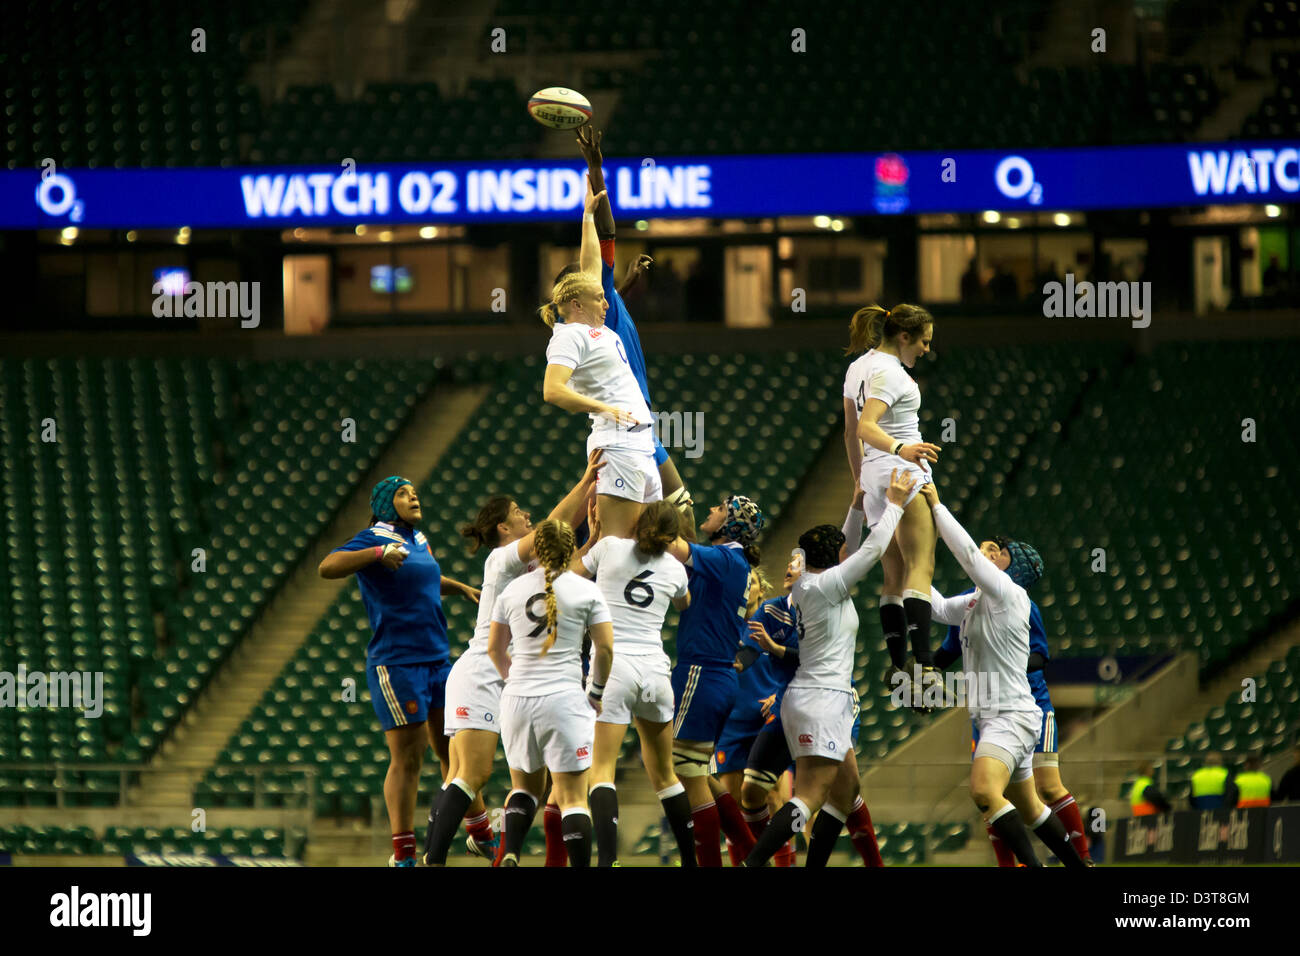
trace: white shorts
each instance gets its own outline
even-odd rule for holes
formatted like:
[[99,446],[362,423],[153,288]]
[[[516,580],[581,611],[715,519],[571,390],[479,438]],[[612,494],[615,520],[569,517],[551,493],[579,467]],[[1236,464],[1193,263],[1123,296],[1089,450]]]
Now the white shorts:
[[916,481],[904,504],[904,508],[919,492],[922,485],[930,481],[931,477],[927,461],[925,467],[907,461],[899,456],[881,455],[873,459],[864,458],[861,467],[860,485],[864,494],[863,509],[867,527],[873,527],[883,515],[887,502],[886,493],[890,484],[891,472],[895,470],[910,472]]
[[792,757],[822,757],[842,761],[852,750],[852,727],[855,711],[856,697],[852,692],[832,689],[789,687],[781,702],[780,715],[788,748]]
[[460,656],[452,666],[445,685],[444,734],[450,738],[459,730],[485,730],[500,734],[500,702],[505,683],[486,652],[470,649]]
[[596,493],[642,503],[649,503],[663,499],[662,484],[656,464],[653,450],[649,452],[616,448],[603,448],[603,459],[606,463],[598,474]]
[[1006,765],[1011,774],[1011,782],[1022,781],[1032,776],[1034,750],[1040,734],[1041,711],[1008,711],[995,716],[975,718],[979,733],[979,741],[974,754],[974,758],[987,757],[998,759]]
[[533,773],[545,767],[552,772],[580,772],[590,768],[594,741],[595,712],[587,702],[586,695],[582,688],[576,687],[540,696],[524,697],[503,693],[501,700],[501,738],[509,768],[526,773]]
[[634,716],[650,722],[671,723],[674,717],[674,696],[671,681],[671,665],[668,656],[663,652],[640,655],[619,653],[616,642],[614,659],[602,700],[602,712],[597,718],[597,722],[627,725]]

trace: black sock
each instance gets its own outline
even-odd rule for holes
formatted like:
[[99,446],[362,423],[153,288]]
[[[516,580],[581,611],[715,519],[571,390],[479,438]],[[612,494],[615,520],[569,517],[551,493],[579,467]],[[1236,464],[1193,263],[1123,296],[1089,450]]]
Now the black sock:
[[879,607],[882,629],[891,660],[895,667],[904,668],[906,664],[906,645],[907,617],[903,606],[898,604],[886,604]]
[[826,867],[837,840],[844,826],[844,821],[835,816],[824,806],[813,824],[805,857],[805,867]]
[[933,664],[930,646],[930,635],[932,607],[929,600],[908,597],[904,599],[904,609],[907,621],[907,631],[916,662],[924,666]]
[[1014,807],[1008,806],[1005,812],[990,823],[996,834],[1021,862],[1030,867],[1041,867],[1042,865],[1034,853],[1028,832]]
[[694,824],[689,797],[685,793],[684,787],[679,783],[660,792],[659,798],[666,818],[677,842],[682,868],[697,867],[693,835]]
[[745,867],[757,867],[766,864],[784,844],[792,838],[798,829],[802,829],[807,820],[807,809],[801,802],[797,804],[792,800],[784,805],[772,818],[758,839],[754,848],[744,862]]
[[1069,838],[1061,821],[1049,810],[1045,820],[1033,829],[1035,834],[1066,868],[1087,869],[1087,865],[1079,856]]
[[432,844],[437,811],[438,805],[441,799],[442,794],[442,790],[440,789],[433,794],[427,822],[424,844],[424,850],[426,857]]
[[453,781],[441,791],[426,843],[427,864],[445,866],[450,846],[472,801],[473,797]]
[[618,859],[618,805],[617,792],[612,784],[600,784],[591,790],[589,796],[592,825],[595,835],[598,854],[598,867],[610,867]]
[[562,812],[562,835],[570,867],[577,868],[590,868],[593,824],[592,818],[587,811],[573,809]]
[[510,793],[504,808],[505,823],[504,854],[513,854],[517,857],[521,854],[524,841],[531,826],[537,809],[537,801],[530,795],[522,791],[516,790]]
[[690,801],[682,785],[679,783],[660,793],[660,800],[665,816],[677,842],[682,868],[697,867],[694,838],[694,824]]

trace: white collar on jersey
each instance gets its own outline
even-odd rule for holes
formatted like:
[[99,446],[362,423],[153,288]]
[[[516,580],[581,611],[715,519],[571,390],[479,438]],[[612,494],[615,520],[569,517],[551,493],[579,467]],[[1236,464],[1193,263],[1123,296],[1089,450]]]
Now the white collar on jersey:
[[882,351],[878,351],[877,354],[880,354],[884,358],[894,361],[896,365],[902,367],[901,359],[896,355]]
[[739,542],[733,541],[726,541],[715,546],[719,547],[728,548],[743,549],[743,545]]

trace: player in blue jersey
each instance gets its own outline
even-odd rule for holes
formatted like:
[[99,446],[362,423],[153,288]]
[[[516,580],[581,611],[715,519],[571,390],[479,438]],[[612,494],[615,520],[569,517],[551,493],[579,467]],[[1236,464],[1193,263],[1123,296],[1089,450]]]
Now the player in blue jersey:
[[[565,267],[556,278],[557,283],[567,272],[580,270],[592,272],[598,259],[603,289],[609,306],[604,323],[619,335],[625,347],[628,362],[649,408],[654,409],[650,396],[644,354],[636,326],[623,300],[622,293],[631,287],[652,262],[649,256],[640,256],[629,270],[623,287],[615,287],[615,223],[608,194],[602,196],[595,211],[595,232],[599,247],[593,248],[588,230],[584,229],[579,262]],[[664,499],[679,509],[693,526],[692,502],[676,467],[656,433],[654,443],[655,462],[659,471]],[[579,149],[587,163],[589,189],[596,195],[605,190],[602,167],[601,132],[587,124],[577,130]]]
[[[373,633],[367,648],[367,679],[373,704],[390,751],[390,763],[383,788],[392,831],[394,852],[389,865],[415,867],[414,814],[425,745],[431,744],[446,776],[449,744],[442,731],[445,684],[450,668],[446,621],[440,600],[443,594],[460,594],[478,603],[479,591],[443,575],[426,538],[415,526],[423,519],[420,503],[412,482],[399,476],[389,476],[373,487],[370,502],[373,515],[370,526],[327,555],[318,568],[321,576],[330,580],[355,574]],[[470,813],[485,812],[480,796]]]
[[[752,849],[754,838],[750,824],[766,821],[761,810],[766,808],[766,792],[749,785],[748,757],[755,741],[765,725],[777,720],[780,696],[797,668],[798,658],[795,612],[789,605],[789,590],[797,574],[792,562],[786,569],[783,594],[763,602],[751,616],[751,621],[764,622],[771,643],[768,651],[750,632],[744,635],[733,666],[740,674],[736,702],[715,745],[712,765],[719,785],[713,788],[732,864],[737,866]],[[728,811],[733,804],[739,825],[728,826]],[[752,800],[749,808],[743,805],[747,792]],[[775,784],[780,773],[780,769],[772,777],[771,785]]]
[[[1085,862],[1090,862],[1090,854],[1081,814],[1074,797],[1063,784],[1059,770],[1059,743],[1053,707],[1045,676],[1045,665],[1051,659],[1040,609],[1031,598],[1029,620],[1029,641],[1030,653],[1027,672],[1031,692],[1042,714],[1040,733],[1033,755],[1033,776],[1040,799],[1060,820],[1077,852]],[[961,657],[960,625],[952,625],[949,629],[940,649],[935,655],[935,666],[942,670]],[[1014,853],[1000,840],[992,827],[986,827],[999,867],[1015,867],[1017,863]],[[1000,536],[990,540],[998,549],[1009,553],[1013,543],[1008,539]],[[978,726],[972,721],[972,753],[979,742]]]
[[739,680],[733,665],[736,651],[744,636],[753,582],[752,572],[761,559],[755,542],[765,522],[757,503],[742,496],[730,496],[721,504],[713,507],[700,529],[711,543],[703,545],[678,538],[667,550],[687,567],[691,605],[680,615],[677,638],[677,662],[671,675],[675,704],[673,757],[676,772],[691,799],[698,864],[703,867],[721,867],[720,835],[721,824],[709,783],[708,769],[714,746],[735,704]]

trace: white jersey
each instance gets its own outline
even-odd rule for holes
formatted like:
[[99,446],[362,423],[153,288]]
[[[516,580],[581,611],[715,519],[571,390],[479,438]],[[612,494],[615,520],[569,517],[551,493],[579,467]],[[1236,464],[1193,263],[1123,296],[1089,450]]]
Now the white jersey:
[[634,431],[602,415],[590,414],[591,432],[588,441],[588,455],[596,449],[609,447],[654,452],[654,438],[650,412],[626,357],[626,350],[618,334],[606,326],[594,327],[579,323],[556,323],[546,352],[547,364],[561,365],[574,370],[568,384],[581,396],[630,411],[637,422],[647,425]]
[[519,576],[538,567],[536,561],[526,563],[519,559],[519,542],[515,541],[492,550],[485,561],[481,591],[474,634],[469,644],[469,651],[486,652],[489,640],[493,609],[499,595],[509,583]]
[[945,506],[933,508],[936,526],[945,543],[977,586],[974,593],[945,598],[932,588],[932,612],[934,620],[950,625],[959,624],[964,672],[975,675],[975,680],[966,687],[972,716],[979,718],[1014,712],[1039,712],[1025,674],[1028,665],[1030,600],[1026,591],[983,555],[974,541]]
[[[877,422],[883,430],[894,439],[901,439],[910,444],[922,441],[919,423],[920,389],[895,355],[872,349],[852,363],[845,374],[844,397],[854,401],[860,415],[867,399],[877,399],[888,407]],[[864,444],[864,455],[867,460],[887,456],[886,452]]]
[[879,559],[889,544],[902,514],[901,507],[890,503],[866,540],[859,549],[835,567],[819,572],[806,571],[796,580],[791,592],[790,602],[799,615],[799,665],[788,687],[852,691],[853,658],[858,633],[859,619],[852,600],[852,591]]
[[558,634],[555,642],[544,657],[539,653],[549,633],[546,623],[545,572],[539,568],[514,579],[499,595],[492,616],[492,621],[509,625],[513,642],[510,671],[504,693],[517,696],[539,696],[582,686],[581,648],[585,634],[592,625],[611,622],[610,613],[595,583],[566,570],[552,584],[556,598]]
[[631,655],[663,653],[662,626],[672,600],[687,595],[689,588],[685,566],[665,552],[656,557],[649,557],[637,550],[635,540],[615,537],[604,537],[599,540],[583,558],[584,567],[595,575],[595,579],[612,617],[616,653]]

